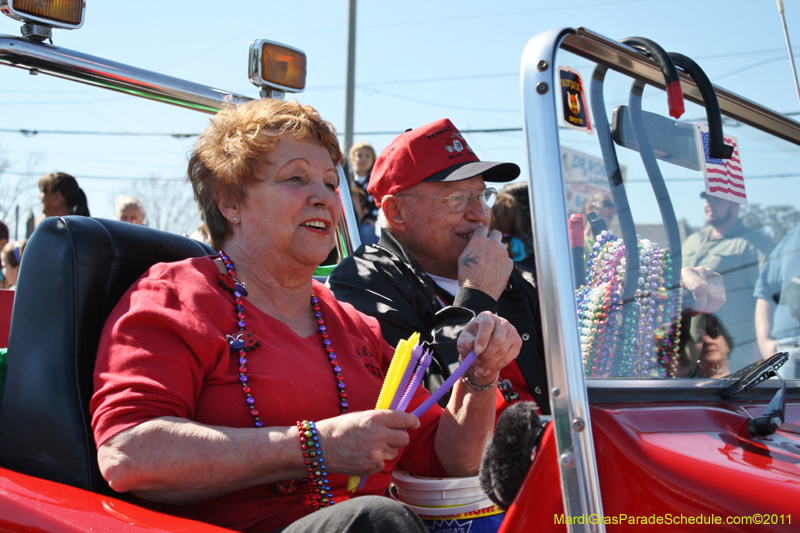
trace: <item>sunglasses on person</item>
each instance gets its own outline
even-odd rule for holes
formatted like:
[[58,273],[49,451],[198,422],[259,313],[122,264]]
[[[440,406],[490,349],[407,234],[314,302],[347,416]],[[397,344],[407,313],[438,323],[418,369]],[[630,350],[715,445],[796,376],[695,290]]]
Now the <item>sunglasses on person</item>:
[[721,334],[721,330],[718,323],[707,323],[706,325],[705,332],[710,338],[714,339],[718,338]]
[[715,316],[711,315],[705,315],[704,320],[703,329],[701,335],[703,334],[707,335],[712,339],[716,339],[722,335],[722,328],[719,321]]
[[615,205],[612,201],[605,200],[599,203],[593,203],[592,206],[593,208],[602,207],[600,206],[610,209],[615,209]]
[[481,204],[486,209],[490,209],[494,204],[497,197],[497,190],[494,188],[485,188],[481,192],[474,194],[467,190],[456,190],[447,197],[440,197],[416,195],[406,194],[402,192],[394,196],[405,196],[423,198],[429,198],[446,200],[452,212],[459,213],[464,212],[468,209],[472,202],[473,198],[477,198]]

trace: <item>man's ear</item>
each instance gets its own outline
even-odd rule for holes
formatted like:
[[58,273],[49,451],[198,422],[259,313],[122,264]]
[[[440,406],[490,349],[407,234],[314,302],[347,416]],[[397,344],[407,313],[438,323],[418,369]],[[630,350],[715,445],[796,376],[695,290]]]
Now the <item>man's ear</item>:
[[222,192],[218,192],[215,198],[220,213],[231,223],[238,223],[240,219],[241,204],[233,195]]
[[408,213],[408,206],[401,200],[395,196],[387,196],[382,199],[381,205],[385,218],[393,230],[405,231],[409,214]]

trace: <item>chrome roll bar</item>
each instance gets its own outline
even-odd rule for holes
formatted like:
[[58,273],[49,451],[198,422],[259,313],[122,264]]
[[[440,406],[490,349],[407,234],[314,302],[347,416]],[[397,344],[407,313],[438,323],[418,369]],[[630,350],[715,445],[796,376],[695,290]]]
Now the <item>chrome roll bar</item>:
[[135,96],[163,102],[212,114],[219,110],[222,105],[227,103],[234,104],[253,99],[248,97],[164,75],[71,50],[43,43],[6,35],[0,35],[0,63],[24,69],[34,74],[42,73],[102,88],[126,93]]
[[[0,35],[0,63],[27,70],[32,74],[45,74],[131,95],[211,114],[216,113],[223,105],[241,103],[254,99],[249,97],[184,80],[52,45],[19,37]],[[342,179],[343,188],[340,192],[345,212],[338,227],[340,238],[339,247],[343,257],[350,254],[360,242],[357,226],[351,205],[350,194],[346,185],[348,180]]]
[[[603,516],[600,491],[578,330],[578,319],[575,306],[575,288],[571,267],[564,185],[562,175],[556,99],[561,91],[555,80],[555,56],[559,43],[571,30],[557,29],[535,36],[526,46],[522,60],[521,79],[524,116],[523,126],[527,143],[529,191],[533,223],[539,298],[541,307],[548,310],[542,316],[550,398],[561,479],[562,494],[566,516]],[[567,525],[569,532],[605,532],[604,523],[594,524],[584,519],[582,524]]]

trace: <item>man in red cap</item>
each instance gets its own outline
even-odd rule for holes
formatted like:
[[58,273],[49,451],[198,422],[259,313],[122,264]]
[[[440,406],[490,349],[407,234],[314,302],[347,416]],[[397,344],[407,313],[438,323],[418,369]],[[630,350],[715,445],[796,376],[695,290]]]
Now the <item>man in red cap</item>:
[[549,406],[537,294],[532,272],[514,266],[498,231],[489,231],[490,209],[498,193],[485,182],[509,182],[519,176],[520,170],[516,164],[480,161],[456,127],[446,118],[415,129],[408,130],[392,141],[376,159],[367,189],[381,210],[381,236],[379,244],[362,246],[336,268],[327,283],[337,298],[378,319],[385,339],[392,345],[416,332],[434,348],[434,359],[424,385],[433,392],[459,363],[456,341],[460,329],[475,315],[488,310],[508,320],[520,333],[524,343],[516,364],[509,365],[500,375],[481,375],[478,371],[463,378],[470,387],[497,395],[498,412],[515,400],[535,400],[544,413],[549,413]]

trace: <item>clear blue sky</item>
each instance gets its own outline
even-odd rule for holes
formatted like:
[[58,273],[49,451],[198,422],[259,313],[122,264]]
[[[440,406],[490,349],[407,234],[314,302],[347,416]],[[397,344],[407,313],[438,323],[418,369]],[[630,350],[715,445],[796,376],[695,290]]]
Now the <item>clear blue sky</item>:
[[[519,64],[525,44],[535,34],[555,27],[584,26],[614,39],[637,35],[653,39],[667,49],[693,57],[706,71],[713,82],[783,113],[800,111],[793,84],[783,32],[775,0],[579,0],[559,3],[525,0],[438,2],[415,0],[392,2],[363,0],[358,4],[355,139],[371,141],[379,152],[393,136],[367,132],[399,132],[447,116],[460,128],[520,128]],[[231,3],[205,0],[160,2],[151,14],[143,3],[88,0],[85,27],[75,31],[54,30],[54,44],[257,98],[257,90],[246,78],[247,53],[250,40],[262,38],[279,41],[304,50],[308,56],[307,90],[296,98],[315,107],[341,131],[344,125],[347,23],[347,0],[303,0],[280,2],[247,0]],[[0,132],[0,156],[12,163],[4,181],[30,171],[37,176],[56,169],[74,174],[87,193],[93,216],[113,217],[113,200],[119,193],[131,193],[136,182],[154,176],[180,184],[192,140],[167,137],[56,135],[25,136]],[[0,130],[55,130],[144,133],[196,133],[202,130],[209,116],[5,67],[0,69]],[[467,139],[482,159],[512,161],[526,167],[522,133],[473,134]],[[800,46],[800,1],[785,0],[786,14],[793,45]],[[19,22],[0,15],[0,34],[19,35]],[[34,181],[22,207],[39,211]]]

